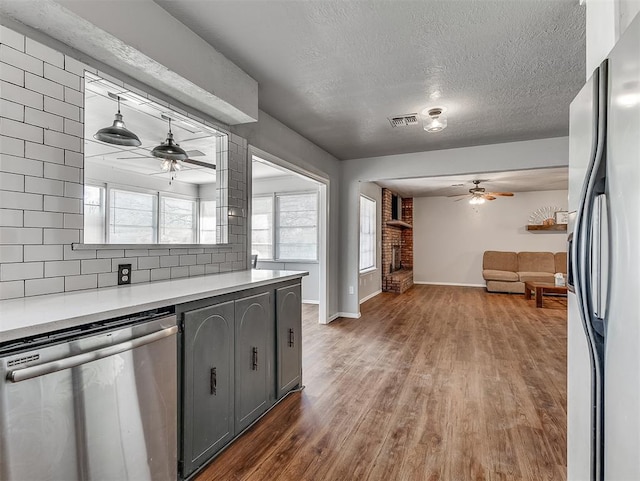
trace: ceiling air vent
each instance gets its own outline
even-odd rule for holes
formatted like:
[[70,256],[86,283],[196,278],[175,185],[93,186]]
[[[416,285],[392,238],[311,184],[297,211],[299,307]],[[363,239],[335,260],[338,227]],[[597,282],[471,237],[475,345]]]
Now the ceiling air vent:
[[390,122],[392,127],[400,127],[417,125],[421,122],[417,113],[413,113],[411,114],[407,114],[399,116],[396,116],[388,118],[389,122]]

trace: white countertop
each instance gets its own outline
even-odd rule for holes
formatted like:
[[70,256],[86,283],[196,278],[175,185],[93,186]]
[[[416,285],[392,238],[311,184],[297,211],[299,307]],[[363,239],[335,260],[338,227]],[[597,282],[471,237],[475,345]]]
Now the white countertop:
[[243,290],[306,276],[307,272],[276,270],[246,270],[241,271],[131,285],[30,297],[0,301],[0,342],[4,342],[76,326],[165,306],[169,306]]

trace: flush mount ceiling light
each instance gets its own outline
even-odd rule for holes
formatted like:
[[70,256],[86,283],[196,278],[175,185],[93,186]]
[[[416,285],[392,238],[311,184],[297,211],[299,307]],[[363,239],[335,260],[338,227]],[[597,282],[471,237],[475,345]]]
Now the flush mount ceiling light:
[[169,129],[166,140],[162,143],[154,148],[151,153],[155,157],[167,160],[180,161],[188,159],[188,154],[174,141],[171,129],[171,118],[165,115],[162,115],[162,119],[167,120],[169,124]]
[[445,129],[447,125],[447,119],[444,113],[444,108],[438,107],[434,108],[426,109],[422,112],[424,117],[423,122],[423,129],[430,133],[434,133],[439,132]]
[[137,135],[127,129],[123,121],[122,115],[120,111],[120,100],[127,100],[109,92],[108,94],[110,98],[117,100],[118,106],[118,110],[115,115],[115,119],[112,125],[99,130],[94,136],[95,139],[99,141],[111,144],[129,146],[140,146],[141,142]]

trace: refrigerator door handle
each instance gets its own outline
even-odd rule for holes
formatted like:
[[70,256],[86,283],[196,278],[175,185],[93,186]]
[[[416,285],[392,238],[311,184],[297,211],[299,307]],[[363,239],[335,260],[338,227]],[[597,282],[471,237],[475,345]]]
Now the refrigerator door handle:
[[567,280],[566,282],[568,290],[575,293],[574,270],[574,265],[572,251],[573,253],[574,233],[575,232],[571,232],[568,237],[567,242],[567,250],[568,254],[567,259]]

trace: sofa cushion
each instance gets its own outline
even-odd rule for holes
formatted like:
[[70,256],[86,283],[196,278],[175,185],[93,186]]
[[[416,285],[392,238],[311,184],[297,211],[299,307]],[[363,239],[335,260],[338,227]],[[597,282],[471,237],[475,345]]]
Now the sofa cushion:
[[489,270],[508,271],[516,272],[518,269],[517,256],[515,252],[489,251],[485,251],[483,258],[483,269]]
[[511,281],[515,282],[519,280],[519,275],[515,272],[499,270],[485,269],[483,272],[483,277],[485,280],[504,281]]
[[555,283],[554,273],[546,272],[532,271],[526,272],[518,272],[519,280],[523,282],[530,281],[534,282]]
[[515,271],[522,272],[542,272],[551,273],[553,278],[553,273],[555,273],[555,265],[554,254],[550,252],[520,252],[517,254],[518,262],[518,267]]
[[520,282],[510,282],[489,280],[486,284],[486,288],[488,292],[518,293],[524,293],[524,283]]
[[555,273],[560,273],[567,274],[567,252],[558,252],[554,254],[555,268]]

